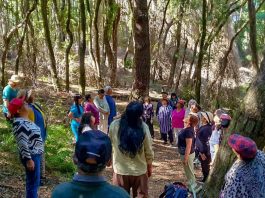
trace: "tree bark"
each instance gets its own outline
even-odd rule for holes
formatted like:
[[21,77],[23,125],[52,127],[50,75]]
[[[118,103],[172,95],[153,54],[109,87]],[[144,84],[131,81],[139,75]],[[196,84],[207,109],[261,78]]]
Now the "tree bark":
[[65,60],[66,66],[65,64],[66,72],[66,91],[68,92],[70,91],[70,87],[69,72],[69,56],[71,49],[71,48],[73,44],[73,34],[70,28],[71,18],[71,0],[67,0],[67,9],[68,9],[66,24],[66,31],[69,38],[69,42],[65,52]]
[[80,82],[80,87],[82,95],[85,95],[86,80],[85,77],[85,61],[86,43],[86,22],[85,5],[84,0],[79,0],[80,12],[80,20],[81,32],[79,46],[79,61],[80,65],[79,66],[80,77],[79,84]]
[[231,132],[236,132],[245,136],[252,138],[256,143],[259,149],[263,149],[265,145],[265,91],[264,93],[265,85],[265,51],[264,51],[262,60],[259,72],[248,90],[241,108],[236,113],[233,119],[230,132],[226,133],[222,143],[218,151],[214,165],[204,189],[204,193],[203,197],[209,198],[216,197],[217,198],[224,183],[224,177],[226,173],[229,169],[234,161],[235,156],[230,148],[228,147],[227,140]]
[[177,44],[176,49],[173,55],[173,58],[170,70],[170,73],[167,85],[168,89],[172,89],[171,88],[174,83],[174,79],[176,67],[179,57],[180,46],[181,42],[181,38],[182,20],[183,20],[185,3],[186,0],[181,0],[180,2],[179,15],[177,24],[176,37]]
[[147,4],[147,0],[134,0],[133,13],[133,31],[135,43],[134,56],[135,78],[132,89],[131,99],[136,100],[143,98],[145,96],[149,95],[150,68],[150,46],[149,29],[148,8]]
[[41,11],[43,22],[44,31],[46,44],[48,48],[50,58],[51,66],[51,73],[53,82],[57,91],[60,90],[60,84],[59,79],[57,74],[56,61],[53,49],[50,33],[48,18],[47,5],[47,0],[41,0]]
[[192,73],[193,64],[194,64],[196,58],[197,52],[197,48],[200,41],[200,37],[199,36],[197,40],[196,40],[193,52],[192,61],[191,61],[187,77],[188,82],[190,82],[190,80],[192,77],[191,73]]
[[256,21],[256,14],[254,2],[253,0],[248,0],[248,11],[250,23],[249,24],[250,29],[249,33],[250,41],[250,45],[252,58],[252,62],[253,66],[258,73],[259,68],[257,46],[257,38]]
[[15,74],[17,74],[18,76],[19,68],[20,58],[22,54],[23,48],[23,46],[25,35],[27,31],[27,24],[25,24],[24,27],[22,35],[20,39],[19,40],[17,48],[18,48],[17,54],[15,62]]

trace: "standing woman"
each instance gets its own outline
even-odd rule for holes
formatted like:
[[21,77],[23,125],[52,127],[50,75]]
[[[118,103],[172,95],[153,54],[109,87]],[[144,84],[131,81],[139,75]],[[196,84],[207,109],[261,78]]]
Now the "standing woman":
[[173,108],[171,109],[175,109],[176,107],[177,102],[178,104],[178,98],[176,93],[171,93],[171,97],[169,102],[171,107]]
[[68,116],[71,120],[71,129],[73,133],[75,138],[75,142],[79,141],[78,140],[78,129],[80,124],[81,118],[84,112],[84,109],[82,105],[82,96],[80,94],[76,94],[74,97],[74,103],[71,107]]
[[171,119],[172,109],[170,105],[169,106],[169,101],[166,99],[162,99],[162,105],[159,109],[158,116],[157,116],[158,118],[160,129],[161,134],[165,145],[166,143],[167,145],[167,139],[169,139],[171,145],[173,145],[173,137],[172,126]]
[[108,119],[110,112],[109,106],[106,99],[106,98],[104,93],[106,92],[102,89],[101,88],[98,92],[98,96],[95,97],[94,102],[94,103],[98,109],[100,114],[100,118],[99,129],[100,130],[106,133],[108,132]]
[[154,114],[153,103],[152,105],[150,98],[151,97],[145,97],[144,100],[143,109],[144,107],[144,113],[142,117],[144,122],[148,125],[150,133],[152,138],[154,138],[153,120]]
[[201,163],[201,165],[203,176],[202,182],[205,182],[209,174],[210,169],[211,157],[209,141],[212,134],[212,130],[213,114],[210,112],[201,112],[202,117],[201,121],[202,125],[199,129],[197,133],[196,142],[196,148],[198,152],[199,157],[198,157]]
[[84,106],[84,112],[87,113],[92,113],[92,114],[95,119],[95,121],[94,126],[96,130],[99,124],[99,111],[95,104],[94,104],[92,96],[89,94],[85,96],[85,101],[86,99]]
[[177,104],[176,102],[176,107],[172,112],[172,125],[173,131],[175,135],[176,141],[176,146],[178,143],[178,135],[180,131],[184,128],[184,124],[185,110],[184,106],[185,102],[184,100],[178,100]]
[[193,192],[195,191],[196,192],[200,190],[200,189],[197,184],[196,181],[194,173],[194,168],[193,161],[195,157],[195,140],[194,127],[198,124],[198,120],[197,116],[193,115],[188,115],[188,116],[184,121],[184,129],[180,131],[178,138],[178,150],[180,155],[181,161],[182,159],[184,169],[188,182],[189,189]]
[[38,189],[40,185],[40,166],[41,156],[43,152],[43,144],[41,136],[41,131],[39,127],[28,119],[28,107],[23,99],[16,98],[11,100],[8,106],[9,113],[13,119],[14,117],[13,126],[13,133],[17,142],[21,161],[25,168],[26,174],[26,198],[38,198]]
[[152,162],[154,158],[154,153],[152,147],[152,139],[147,125],[143,122],[141,118],[143,114],[143,105],[138,102],[131,102],[127,107],[125,112],[120,119],[114,120],[110,126],[109,133],[110,138],[112,143],[113,151],[113,167],[114,171],[113,178],[113,182],[114,184],[123,188],[129,193],[131,188],[132,188],[133,197],[141,197],[148,198],[148,179],[152,174]]

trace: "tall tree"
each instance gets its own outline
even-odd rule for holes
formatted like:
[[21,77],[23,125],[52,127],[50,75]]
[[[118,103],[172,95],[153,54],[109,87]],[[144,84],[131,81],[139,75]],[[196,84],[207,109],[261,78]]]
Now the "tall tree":
[[248,11],[250,23],[249,24],[250,29],[249,34],[250,44],[252,59],[253,68],[254,67],[257,72],[259,69],[257,46],[257,37],[256,20],[256,16],[255,5],[253,0],[248,0]]
[[50,33],[50,28],[48,19],[47,4],[47,0],[41,0],[41,12],[43,21],[43,25],[45,37],[46,44],[48,48],[50,58],[51,66],[51,73],[53,82],[57,90],[60,90],[60,84],[59,79],[57,74],[56,61],[53,49]]
[[241,108],[235,114],[231,128],[230,132],[225,134],[220,148],[217,154],[213,169],[206,184],[204,193],[203,197],[210,198],[217,197],[224,183],[224,177],[227,172],[234,161],[235,157],[231,149],[228,148],[227,140],[231,132],[236,132],[249,137],[253,139],[257,144],[258,148],[262,150],[265,145],[265,91],[264,93],[265,86],[265,50],[263,54],[263,59],[261,63],[259,72],[248,90]]
[[135,73],[135,77],[132,89],[131,98],[134,99],[139,99],[146,95],[149,95],[150,68],[150,49],[149,26],[149,22],[148,11],[147,0],[133,0],[133,32],[135,44],[134,49],[134,61]]
[[80,25],[81,33],[80,38],[81,36],[79,43],[79,59],[80,67],[79,65],[80,77],[80,84],[81,92],[84,96],[85,92],[86,81],[85,76],[85,61],[86,43],[86,16],[85,5],[84,0],[79,0],[80,12]]
[[70,28],[71,20],[71,0],[67,0],[67,14],[66,27],[66,31],[69,38],[69,43],[66,49],[65,54],[65,60],[66,66],[65,64],[66,72],[66,89],[68,93],[70,89],[69,74],[69,56],[71,48],[73,44],[73,34]]

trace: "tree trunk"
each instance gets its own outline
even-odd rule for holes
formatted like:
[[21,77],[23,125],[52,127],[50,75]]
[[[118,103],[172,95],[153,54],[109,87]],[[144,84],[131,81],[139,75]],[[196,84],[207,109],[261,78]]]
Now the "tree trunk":
[[17,54],[15,62],[15,74],[17,74],[18,76],[19,68],[20,58],[22,54],[23,48],[23,46],[25,35],[27,31],[27,23],[26,25],[25,23],[24,28],[21,38],[19,40],[17,48],[18,48]]
[[192,61],[191,61],[187,77],[188,82],[190,82],[190,80],[192,77],[191,73],[192,73],[193,64],[194,64],[196,57],[197,53],[197,49],[200,39],[200,38],[199,36],[197,40],[196,40],[193,52]]
[[51,65],[51,73],[53,82],[57,91],[60,90],[60,84],[59,79],[57,74],[56,61],[53,49],[50,33],[48,18],[47,5],[47,0],[41,0],[41,12],[43,20],[43,24],[45,37],[46,44],[48,48],[49,52],[50,59]]
[[133,13],[133,31],[135,43],[134,61],[135,73],[135,78],[132,89],[131,98],[137,100],[145,96],[149,95],[150,68],[150,47],[149,28],[148,9],[147,4],[147,0],[134,0]]
[[178,93],[179,89],[179,85],[181,80],[182,72],[184,68],[185,58],[186,58],[186,54],[188,43],[188,39],[186,38],[184,49],[182,60],[181,66],[179,71],[176,83],[175,89],[175,93]]
[[53,0],[53,5],[55,13],[55,17],[57,32],[58,30],[57,34],[59,35],[58,44],[59,48],[60,47],[62,46],[62,42],[64,42],[65,38],[65,37],[62,26],[61,21],[61,16],[59,12],[58,3],[57,5],[57,0]]
[[195,76],[194,74],[195,80],[195,93],[197,102],[200,103],[200,99],[201,81],[201,73],[203,61],[205,51],[204,50],[205,42],[207,31],[207,0],[203,0],[202,15],[202,24],[201,31],[200,46],[200,50],[199,52],[197,66],[195,70]]
[[253,0],[248,0],[248,11],[250,23],[249,24],[250,29],[249,33],[250,41],[250,45],[252,58],[252,62],[253,66],[258,73],[259,68],[257,46],[257,38],[256,21],[256,14],[254,2]]
[[66,91],[68,92],[70,91],[70,87],[69,72],[69,56],[73,42],[73,34],[70,28],[71,18],[71,0],[67,0],[68,5],[67,9],[68,9],[66,24],[66,31],[68,35],[69,39],[69,43],[66,49],[65,54],[65,60],[66,66],[65,64],[66,72]]
[[80,19],[81,33],[80,37],[81,36],[79,44],[79,60],[80,64],[79,68],[80,74],[80,87],[82,95],[85,95],[86,80],[85,77],[85,61],[86,43],[86,22],[85,7],[84,0],[79,0],[80,10]]
[[226,173],[229,169],[234,161],[235,157],[232,151],[227,144],[227,140],[231,132],[236,132],[249,137],[253,139],[257,144],[258,148],[262,150],[265,145],[265,91],[264,93],[265,86],[265,51],[264,51],[262,60],[260,70],[253,82],[248,90],[241,108],[234,116],[230,132],[226,133],[222,143],[216,157],[216,159],[208,180],[205,186],[204,193],[203,197],[209,198],[216,197],[217,198],[224,183],[224,177]]
[[184,12],[185,0],[181,0],[180,2],[179,15],[177,24],[176,37],[177,44],[176,49],[173,55],[173,58],[170,70],[170,73],[167,85],[168,89],[172,89],[171,88],[174,83],[174,79],[176,67],[179,57],[180,46],[181,42],[181,36],[182,22],[184,14]]

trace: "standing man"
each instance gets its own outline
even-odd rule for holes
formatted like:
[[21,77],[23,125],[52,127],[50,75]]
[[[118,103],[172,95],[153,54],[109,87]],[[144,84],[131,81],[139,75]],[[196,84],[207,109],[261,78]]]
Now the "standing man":
[[4,88],[2,97],[3,101],[3,110],[2,108],[3,113],[7,120],[10,120],[11,116],[9,112],[7,107],[11,100],[17,97],[18,89],[21,81],[19,76],[17,75],[12,75],[10,79],[9,80],[8,85]]
[[99,89],[101,90],[98,90],[98,97],[97,95],[94,99],[94,103],[98,109],[100,114],[100,118],[99,129],[100,130],[106,133],[108,132],[108,119],[110,112],[109,106],[105,96],[105,91],[103,89]]
[[106,86],[104,89],[105,93],[105,95],[107,102],[109,106],[110,112],[108,119],[108,125],[109,127],[114,118],[117,114],[116,107],[116,103],[112,96],[112,88],[110,86]]

